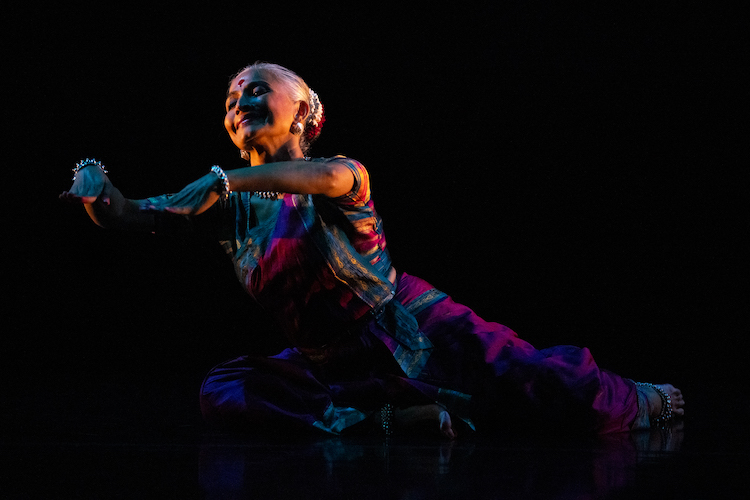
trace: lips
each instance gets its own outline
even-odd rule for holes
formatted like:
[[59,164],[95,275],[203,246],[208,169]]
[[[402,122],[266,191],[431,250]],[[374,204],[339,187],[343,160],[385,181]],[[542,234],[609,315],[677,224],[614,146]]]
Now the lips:
[[241,115],[236,119],[234,124],[235,130],[239,129],[241,127],[259,119],[259,115],[246,113]]

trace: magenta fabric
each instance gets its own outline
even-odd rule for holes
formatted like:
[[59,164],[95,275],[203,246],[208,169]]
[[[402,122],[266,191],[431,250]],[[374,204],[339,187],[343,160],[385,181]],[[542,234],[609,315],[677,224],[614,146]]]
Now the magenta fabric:
[[[245,356],[219,365],[208,374],[201,389],[201,408],[207,421],[243,429],[277,424],[289,429],[318,429],[336,434],[363,420],[386,402],[404,406],[439,401],[461,420],[475,419],[486,426],[531,423],[535,425],[563,425],[587,432],[608,433],[629,430],[637,411],[637,397],[633,382],[598,367],[588,349],[571,346],[560,346],[539,350],[522,340],[508,327],[479,318],[471,309],[446,297],[415,314],[421,331],[434,345],[425,367],[416,378],[408,378],[394,361],[391,346],[383,342],[382,329],[374,319],[363,326],[359,334],[340,344],[324,363],[316,363],[297,349],[288,349],[270,358]],[[399,278],[395,299],[407,306],[433,287],[426,281],[404,273]]]
[[634,383],[599,368],[588,349],[562,345],[540,350],[520,339],[509,327],[486,321],[421,279],[402,272],[395,287],[387,279],[391,263],[381,222],[371,198],[369,174],[362,164],[345,156],[318,160],[341,162],[352,171],[355,181],[351,194],[333,200],[322,196],[287,194],[275,204],[275,211],[258,225],[251,193],[233,193],[230,206],[236,238],[223,242],[234,258],[237,274],[250,295],[270,314],[295,346],[269,358],[246,356],[220,364],[207,375],[201,390],[201,409],[209,422],[246,430],[271,425],[291,429],[316,429],[337,434],[357,425],[387,402],[400,407],[437,402],[446,407],[457,420],[482,430],[505,426],[536,425],[605,433],[629,430],[638,410]]

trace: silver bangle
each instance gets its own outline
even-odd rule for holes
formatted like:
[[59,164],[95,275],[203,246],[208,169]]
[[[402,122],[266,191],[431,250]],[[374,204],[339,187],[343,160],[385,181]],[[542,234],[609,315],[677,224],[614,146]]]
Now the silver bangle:
[[87,159],[81,161],[75,164],[75,168],[72,169],[73,175],[72,181],[75,181],[78,172],[82,169],[88,166],[96,166],[104,173],[108,173],[108,171],[103,164],[99,161],[92,159],[87,158]]
[[217,175],[222,182],[223,188],[219,193],[220,197],[224,199],[228,197],[231,192],[229,181],[227,176],[223,169],[217,165],[211,166],[211,171]]

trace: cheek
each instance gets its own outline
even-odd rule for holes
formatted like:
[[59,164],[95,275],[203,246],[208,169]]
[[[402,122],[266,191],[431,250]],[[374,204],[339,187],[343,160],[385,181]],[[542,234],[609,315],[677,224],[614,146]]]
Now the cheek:
[[291,122],[293,118],[294,114],[292,103],[286,101],[276,96],[274,99],[268,101],[266,105],[268,110],[267,115],[269,123],[274,124],[283,124],[287,121]]
[[224,120],[224,124],[225,128],[230,135],[234,135],[234,128],[233,123],[234,117],[234,113],[230,111],[225,116]]

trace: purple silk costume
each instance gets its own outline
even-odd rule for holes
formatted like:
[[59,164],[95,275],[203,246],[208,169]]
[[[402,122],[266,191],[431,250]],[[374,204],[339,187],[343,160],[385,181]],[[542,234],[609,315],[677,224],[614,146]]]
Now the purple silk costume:
[[538,351],[503,325],[486,321],[419,278],[401,272],[394,287],[386,278],[391,265],[380,220],[371,201],[368,173],[360,163],[342,156],[318,161],[338,161],[350,168],[356,180],[352,193],[334,200],[319,196],[288,194],[275,203],[274,215],[258,226],[248,193],[233,193],[230,206],[235,222],[235,239],[223,243],[234,259],[237,275],[251,296],[273,316],[295,346],[270,357],[244,356],[218,365],[206,376],[201,391],[201,409],[208,422],[221,426],[252,429],[269,425],[292,429],[317,429],[336,434],[362,421],[387,402],[401,407],[438,402],[472,428],[473,421],[490,426],[526,423],[573,425],[580,430],[602,433],[630,430],[639,407],[634,383],[597,367],[588,349],[564,345]]

